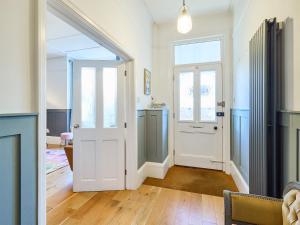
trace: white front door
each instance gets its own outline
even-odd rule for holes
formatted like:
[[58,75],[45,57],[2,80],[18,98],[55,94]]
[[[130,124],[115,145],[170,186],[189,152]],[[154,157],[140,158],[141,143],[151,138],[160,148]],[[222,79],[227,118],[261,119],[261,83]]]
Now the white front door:
[[115,62],[91,61],[75,61],[74,66],[74,99],[73,116],[74,131],[73,166],[73,176],[74,180],[73,188],[75,192],[88,191],[117,190],[121,190],[125,188],[125,152],[124,129],[124,65],[119,65]]
[[175,68],[175,91],[174,89],[175,97],[175,164],[179,165],[220,170],[223,170],[222,153],[223,110],[222,103],[222,75],[221,64],[217,63],[192,66],[181,66]]

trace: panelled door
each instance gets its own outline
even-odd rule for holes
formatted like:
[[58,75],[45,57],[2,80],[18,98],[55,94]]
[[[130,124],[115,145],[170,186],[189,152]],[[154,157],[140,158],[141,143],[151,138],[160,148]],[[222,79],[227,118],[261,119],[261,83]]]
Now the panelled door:
[[204,64],[189,66],[182,66],[176,67],[174,71],[175,81],[174,90],[175,98],[175,165],[179,165],[195,167],[221,170],[223,169],[222,154],[223,111],[222,82],[222,72],[220,63]]
[[75,61],[74,66],[74,79],[73,128],[74,135],[73,164],[73,173],[74,181],[73,188],[75,192],[88,191],[117,190],[125,189],[125,154],[124,131],[124,65],[120,65],[116,62],[90,61]]

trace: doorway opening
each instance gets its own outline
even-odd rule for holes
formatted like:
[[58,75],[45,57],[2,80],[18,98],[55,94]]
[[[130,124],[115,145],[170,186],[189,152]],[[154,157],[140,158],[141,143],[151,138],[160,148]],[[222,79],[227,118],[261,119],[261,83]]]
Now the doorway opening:
[[216,36],[212,37],[204,38],[194,40],[180,41],[173,44],[173,116],[171,120],[173,123],[173,140],[172,153],[174,166],[169,169],[163,181],[155,178],[146,178],[145,184],[173,189],[218,196],[223,196],[223,190],[237,191],[238,190],[234,181],[230,175],[225,173],[226,169],[226,159],[227,153],[224,147],[224,141],[229,134],[226,128],[228,118],[225,115],[225,88],[223,82],[223,66],[224,59],[223,54],[223,40],[222,36]]
[[49,10],[46,12],[47,19],[46,33],[47,55],[46,91],[47,129],[45,165],[46,169],[47,210],[48,214],[60,203],[77,192],[112,190],[122,190],[126,188],[125,167],[125,151],[126,131],[124,126],[126,119],[126,97],[127,93],[125,71],[127,61],[121,56],[106,48],[75,27]]
[[208,169],[223,170],[223,120],[225,103],[223,99],[222,57],[222,40],[214,38],[195,42],[181,43],[174,46],[174,110],[175,114],[174,119],[174,150],[174,164],[177,165]]

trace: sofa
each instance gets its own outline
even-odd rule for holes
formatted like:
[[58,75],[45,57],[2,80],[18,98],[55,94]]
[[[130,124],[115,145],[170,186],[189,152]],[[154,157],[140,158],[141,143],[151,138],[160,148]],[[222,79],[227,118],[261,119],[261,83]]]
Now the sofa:
[[300,183],[292,182],[287,185],[284,191],[283,195],[283,199],[280,199],[250,194],[246,194],[227,191],[224,191],[225,215],[225,225],[230,225],[234,224],[241,225],[257,224],[258,225],[300,225]]

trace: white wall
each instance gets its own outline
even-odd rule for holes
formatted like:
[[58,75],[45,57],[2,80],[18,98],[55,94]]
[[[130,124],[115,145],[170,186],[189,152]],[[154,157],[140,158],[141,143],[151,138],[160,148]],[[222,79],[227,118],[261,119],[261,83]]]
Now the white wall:
[[67,57],[61,57],[57,58],[47,59],[47,76],[46,74],[47,80],[47,109],[71,109],[71,81],[70,77],[71,77],[69,65]]
[[0,14],[1,39],[0,44],[0,92],[0,113],[14,113],[31,112],[36,111],[35,99],[36,91],[34,69],[33,65],[34,61],[34,0],[10,0],[8,1],[1,1]]
[[[209,15],[193,18],[193,28],[191,32],[185,35],[179,34],[176,29],[176,21],[169,23],[154,25],[153,48],[153,93],[152,95],[157,102],[165,102],[168,106],[170,114],[169,119],[169,151],[172,161],[174,145],[173,136],[174,138],[173,116],[173,68],[172,47],[172,43],[179,40],[186,40],[217,35],[224,35],[224,55],[223,74],[225,83],[224,87],[230,87],[228,88],[224,88],[223,93],[227,106],[225,109],[225,115],[227,119],[230,115],[231,95],[231,82],[232,60],[231,62],[232,54],[232,42],[231,38],[232,30],[232,18],[230,13],[222,13],[224,14]],[[224,148],[227,148],[228,154],[225,161],[229,161],[229,136],[230,129],[229,120],[224,119],[224,131],[228,134],[228,138],[224,139]]]
[[144,88],[143,80],[144,68],[148,68],[151,72],[152,68],[152,18],[142,0],[128,0],[124,1],[118,0],[111,0],[107,1],[101,0],[71,0],[78,8],[100,27],[104,29],[123,49],[133,57],[135,61],[134,66],[134,71],[136,78],[136,87],[137,107],[140,108],[146,107],[150,102],[150,97],[144,95]]
[[280,21],[284,21],[288,16],[294,19],[294,33],[292,38],[294,41],[292,48],[294,49],[290,58],[286,74],[290,84],[286,94],[285,92],[286,100],[285,108],[289,110],[300,110],[300,100],[299,102],[300,94],[300,45],[300,0],[236,0],[234,3],[234,26],[233,39],[234,43],[233,58],[234,71],[233,84],[233,107],[237,108],[248,109],[249,107],[249,42],[251,38],[262,23],[264,19],[276,17]]

